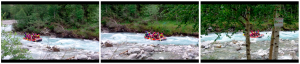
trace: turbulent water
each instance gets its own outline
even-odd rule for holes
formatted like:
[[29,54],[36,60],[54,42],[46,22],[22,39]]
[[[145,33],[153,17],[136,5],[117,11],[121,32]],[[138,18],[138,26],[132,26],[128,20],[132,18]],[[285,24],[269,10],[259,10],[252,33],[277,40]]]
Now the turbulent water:
[[[220,42],[225,42],[235,40],[240,40],[245,41],[246,39],[242,32],[238,32],[231,36],[231,38],[228,37],[227,38],[226,33],[221,33],[221,35],[219,39],[216,40]],[[299,31],[280,31],[279,34],[280,35],[279,38],[283,39],[287,39],[291,40],[298,39],[299,33]],[[260,32],[260,34],[264,34],[265,35],[261,38],[251,38],[252,40],[261,41],[270,40],[272,32],[271,31],[268,31],[264,32]],[[201,37],[201,41],[213,41],[219,36],[215,34],[209,34],[207,35],[201,35],[202,39]],[[228,33],[228,35],[231,35],[231,33]]]
[[[69,38],[51,38],[48,36],[41,36],[42,40],[41,42],[36,42],[28,41],[23,39],[24,35],[15,35],[15,37],[19,38],[21,43],[24,45],[40,46],[44,46],[48,45],[53,46],[55,45],[59,47],[60,48],[64,49],[69,48],[81,49],[87,51],[95,52],[99,52],[99,41],[85,40],[81,39]],[[44,54],[41,53],[46,53],[46,51],[44,51],[36,49],[33,49],[28,51],[32,51],[30,53],[34,59],[36,59],[40,57],[40,56]],[[6,31],[10,31],[12,30],[12,26],[11,25],[7,25],[9,26],[3,27],[1,29]],[[2,36],[1,38],[7,38],[3,36]]]
[[[220,48],[214,47],[212,43],[218,36],[215,34],[201,35],[201,45],[207,47],[201,49],[201,58],[204,59],[245,59],[247,58],[245,54],[246,54],[246,46],[244,45],[234,44],[233,45],[232,40],[237,40],[239,44],[240,43],[245,43],[246,38],[243,35],[243,33],[239,32],[231,36],[231,38],[227,37],[226,34],[227,33],[221,33],[221,35],[219,39],[216,40],[221,43],[215,45],[222,45],[222,48]],[[278,59],[288,59],[288,60],[292,59],[293,55],[292,57],[291,52],[295,52],[297,57],[298,55],[298,45],[299,31],[280,31],[279,34],[280,41],[279,46],[279,52]],[[252,50],[251,51],[251,55],[252,55],[254,59],[260,60],[264,60],[268,58],[269,49],[272,31],[266,31],[264,32],[260,32],[260,34],[264,34],[265,35],[261,38],[250,38],[251,45],[250,46]],[[212,44],[212,46],[207,48],[211,43],[211,46]],[[240,48],[242,50],[236,50]],[[231,33],[228,34],[231,35]]]
[[104,42],[108,40],[113,41],[111,42],[116,42],[120,43],[122,42],[137,43],[152,44],[168,44],[183,45],[187,45],[194,44],[194,45],[198,44],[199,39],[197,38],[187,36],[183,37],[177,37],[173,36],[169,37],[165,37],[168,39],[164,41],[157,41],[149,40],[144,38],[144,33],[101,33],[101,40]]

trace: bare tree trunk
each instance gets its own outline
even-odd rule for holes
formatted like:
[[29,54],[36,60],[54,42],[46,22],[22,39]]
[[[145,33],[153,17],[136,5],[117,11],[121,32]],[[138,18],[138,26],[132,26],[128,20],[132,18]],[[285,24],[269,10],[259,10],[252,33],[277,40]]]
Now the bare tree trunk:
[[273,51],[274,39],[275,39],[274,35],[275,27],[273,27],[272,31],[271,40],[270,47],[269,51],[270,49],[269,54],[269,60],[270,60],[274,59],[272,58],[273,56],[272,57]]
[[[275,44],[274,51],[274,57],[273,55],[275,61],[276,59],[277,61],[278,55],[278,51],[279,45],[278,47],[279,41],[279,35],[280,27],[275,27],[275,34],[274,32],[275,37],[275,41],[274,46]],[[275,18],[279,17],[279,14],[276,9],[276,17]],[[278,7],[279,12],[281,9],[279,8],[281,8],[279,4]]]
[[249,10],[250,12],[250,7],[247,7],[247,12],[248,12],[246,16],[246,48],[247,60],[251,60],[250,49],[250,37],[249,33],[250,29],[250,19],[249,21],[250,17],[250,13]]

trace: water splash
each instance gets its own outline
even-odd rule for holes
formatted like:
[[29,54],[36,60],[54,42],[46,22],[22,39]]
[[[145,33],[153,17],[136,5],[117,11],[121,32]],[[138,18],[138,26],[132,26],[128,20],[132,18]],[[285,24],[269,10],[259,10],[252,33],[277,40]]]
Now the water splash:
[[121,43],[122,42],[136,43],[151,44],[170,44],[181,45],[198,44],[198,38],[191,37],[187,36],[183,37],[177,37],[175,36],[167,37],[167,40],[165,41],[155,41],[149,40],[144,38],[144,33],[101,33],[101,41],[104,41],[102,42],[109,40],[113,42]]
[[[235,40],[240,40],[245,41],[246,38],[244,37],[242,32],[238,32],[231,36],[231,38],[227,37],[226,34],[227,33],[221,33],[221,35],[219,39],[216,40],[222,42],[223,42]],[[299,33],[299,31],[294,31],[296,32],[292,31],[280,31],[279,34],[280,35],[279,38],[283,39],[287,39],[291,40],[294,39],[298,39]],[[265,35],[261,38],[249,38],[252,39],[256,39],[256,41],[270,40],[272,32],[271,31],[267,31],[265,32],[260,32],[260,34],[264,34]],[[201,37],[201,41],[213,41],[219,36],[215,34],[209,34],[207,35],[201,35],[202,39]],[[231,35],[230,33],[229,35]]]

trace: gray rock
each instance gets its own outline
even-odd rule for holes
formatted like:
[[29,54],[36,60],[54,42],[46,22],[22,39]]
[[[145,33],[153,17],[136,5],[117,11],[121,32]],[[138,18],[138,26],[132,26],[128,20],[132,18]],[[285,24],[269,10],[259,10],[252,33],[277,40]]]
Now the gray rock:
[[108,39],[104,44],[105,47],[112,47],[113,45]]
[[138,53],[142,50],[138,48],[131,48],[133,49],[129,49],[128,52],[130,54],[134,53]]
[[154,51],[154,47],[150,46],[146,46],[145,48],[144,46],[144,50],[150,52]]
[[84,60],[89,58],[85,55],[79,55],[78,54],[77,59],[82,59],[80,60],[84,59]]
[[91,59],[99,59],[99,55],[97,54],[93,54],[95,55],[91,55]]
[[136,53],[130,55],[126,58],[131,59],[135,59],[137,55]]

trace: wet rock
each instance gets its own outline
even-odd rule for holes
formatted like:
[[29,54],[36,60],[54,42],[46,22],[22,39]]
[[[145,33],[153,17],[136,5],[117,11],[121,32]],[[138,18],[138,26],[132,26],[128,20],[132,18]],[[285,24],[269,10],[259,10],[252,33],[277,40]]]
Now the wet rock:
[[130,55],[126,58],[131,59],[135,59],[137,55],[137,53],[135,53]]
[[52,49],[54,52],[59,52],[60,50],[57,46],[53,46]]
[[151,57],[148,57],[147,60],[155,60]]
[[91,56],[91,59],[99,59],[99,54],[95,54]]
[[78,54],[77,59],[85,60],[89,58],[85,55],[79,55]]
[[242,48],[238,46],[237,48],[236,46],[236,51],[238,51],[242,49]]
[[129,55],[130,54],[134,53],[138,53],[142,50],[138,48],[132,48],[128,50]]
[[235,44],[238,42],[234,40],[233,41],[232,39],[232,43]]
[[205,46],[203,45],[201,45],[201,48],[205,48]]
[[27,45],[28,47],[32,47],[33,46]]
[[144,46],[144,50],[150,52],[154,51],[154,47],[150,46],[146,46],[145,48]]
[[109,40],[105,42],[104,45],[106,47],[112,47],[113,46],[111,42]]
[[291,57],[292,57],[292,60],[297,60],[298,58],[295,51],[291,51],[289,52]]

